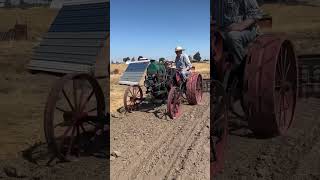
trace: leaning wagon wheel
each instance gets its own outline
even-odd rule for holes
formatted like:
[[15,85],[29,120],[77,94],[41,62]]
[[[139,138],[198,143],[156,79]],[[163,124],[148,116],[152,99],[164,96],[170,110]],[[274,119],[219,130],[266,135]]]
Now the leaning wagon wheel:
[[186,92],[188,102],[189,104],[194,105],[199,104],[202,100],[203,93],[202,91],[203,87],[202,82],[202,78],[201,74],[196,73],[192,73],[188,80],[186,86],[187,84],[187,94]]
[[143,99],[143,94],[142,90],[140,86],[129,86],[126,90],[124,94],[124,106],[127,112],[131,112],[137,110],[139,105],[140,105]]
[[293,121],[296,103],[297,91],[297,60],[292,43],[288,40],[272,35],[265,35],[259,37],[254,43],[249,51],[246,66],[244,82],[245,104],[247,108],[249,124],[250,129],[256,134],[266,136],[275,136],[285,134]]
[[170,118],[175,119],[179,118],[181,115],[182,110],[181,109],[181,93],[175,86],[171,88],[169,92],[167,104],[167,111]]
[[211,90],[212,98],[211,100],[212,104],[211,113],[213,116],[210,121],[210,127],[211,125],[210,132],[211,148],[210,148],[212,152],[210,160],[211,162],[211,166],[210,166],[212,175],[215,175],[220,172],[223,168],[224,162],[224,157],[225,149],[227,144],[228,126],[228,117],[227,102],[226,95],[224,89],[222,85],[219,81],[213,80],[211,85],[212,87],[212,92]]
[[45,109],[44,124],[45,136],[50,150],[54,152],[57,158],[63,161],[69,161],[75,157],[87,154],[91,150],[91,146],[99,135],[103,134],[103,128],[106,123],[105,114],[105,102],[102,90],[98,83],[93,77],[88,74],[69,74],[58,80],[54,85],[48,97]]

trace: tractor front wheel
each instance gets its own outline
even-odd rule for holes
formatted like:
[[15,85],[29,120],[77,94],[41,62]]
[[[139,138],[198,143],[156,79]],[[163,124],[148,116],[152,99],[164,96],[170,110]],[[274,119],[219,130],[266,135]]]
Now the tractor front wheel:
[[179,118],[181,114],[181,92],[176,88],[178,87],[172,87],[169,92],[167,104],[167,111],[170,118],[175,119]]

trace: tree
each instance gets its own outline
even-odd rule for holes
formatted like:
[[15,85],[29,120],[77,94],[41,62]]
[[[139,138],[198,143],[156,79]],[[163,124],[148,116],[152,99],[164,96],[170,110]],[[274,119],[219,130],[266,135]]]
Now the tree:
[[200,60],[201,62],[201,57],[199,52],[197,52],[193,57],[193,59],[199,62]]
[[135,58],[133,56],[131,60],[133,63],[135,60]]
[[123,62],[127,63],[125,62],[130,61],[130,58],[128,57],[124,58],[123,57]]
[[159,62],[164,61],[165,61],[165,58],[161,57],[160,59],[159,57]]

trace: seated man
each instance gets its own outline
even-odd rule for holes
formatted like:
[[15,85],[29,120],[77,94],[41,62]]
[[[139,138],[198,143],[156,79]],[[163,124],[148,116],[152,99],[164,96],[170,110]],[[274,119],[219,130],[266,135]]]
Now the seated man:
[[[225,44],[227,47],[234,61],[234,67],[232,67],[232,70],[235,70],[241,63],[244,59],[245,55],[245,49],[249,43],[255,39],[258,34],[257,30],[256,21],[262,17],[262,12],[261,12],[256,0],[226,0],[223,5],[223,24],[221,29]],[[229,76],[230,71],[226,75]]]
[[190,71],[189,71],[192,67],[192,65],[187,55],[186,54],[182,54],[182,50],[183,52],[184,50],[182,47],[178,46],[175,49],[176,56],[175,63],[176,63],[176,67],[177,69],[181,69],[181,73],[184,81],[185,81],[190,73]]

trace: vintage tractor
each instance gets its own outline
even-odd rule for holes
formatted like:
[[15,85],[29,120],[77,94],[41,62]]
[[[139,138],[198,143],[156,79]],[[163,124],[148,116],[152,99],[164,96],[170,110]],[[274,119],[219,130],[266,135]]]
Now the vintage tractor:
[[215,174],[222,170],[227,137],[228,133],[228,117],[230,113],[242,120],[247,122],[249,128],[255,136],[266,137],[271,137],[285,134],[293,122],[295,110],[297,94],[298,80],[297,60],[294,48],[292,42],[286,38],[284,34],[265,34],[257,36],[255,40],[247,48],[246,57],[238,68],[233,70],[229,75],[226,74],[233,65],[233,60],[228,49],[224,44],[224,40],[219,28],[219,15],[212,21],[211,28],[211,53],[214,63],[212,63],[211,70],[215,79],[212,84],[212,106],[213,120],[211,124],[211,146],[212,152],[211,157],[211,172]]
[[[181,74],[179,70],[173,67],[173,63],[169,61],[165,61],[157,62],[153,60],[147,61],[131,63],[128,67],[123,75],[120,80],[119,83],[123,85],[129,85],[124,94],[124,106],[126,111],[130,112],[138,109],[140,104],[144,101],[142,88],[139,84],[143,76],[144,76],[144,86],[146,90],[146,94],[150,95],[152,99],[167,99],[167,111],[170,118],[174,119],[178,118],[181,114],[181,108],[182,100],[185,99],[187,100],[189,104],[194,105],[198,104],[202,99],[202,76],[199,74],[192,71],[186,81],[183,81]],[[146,75],[143,75],[146,69]]]

